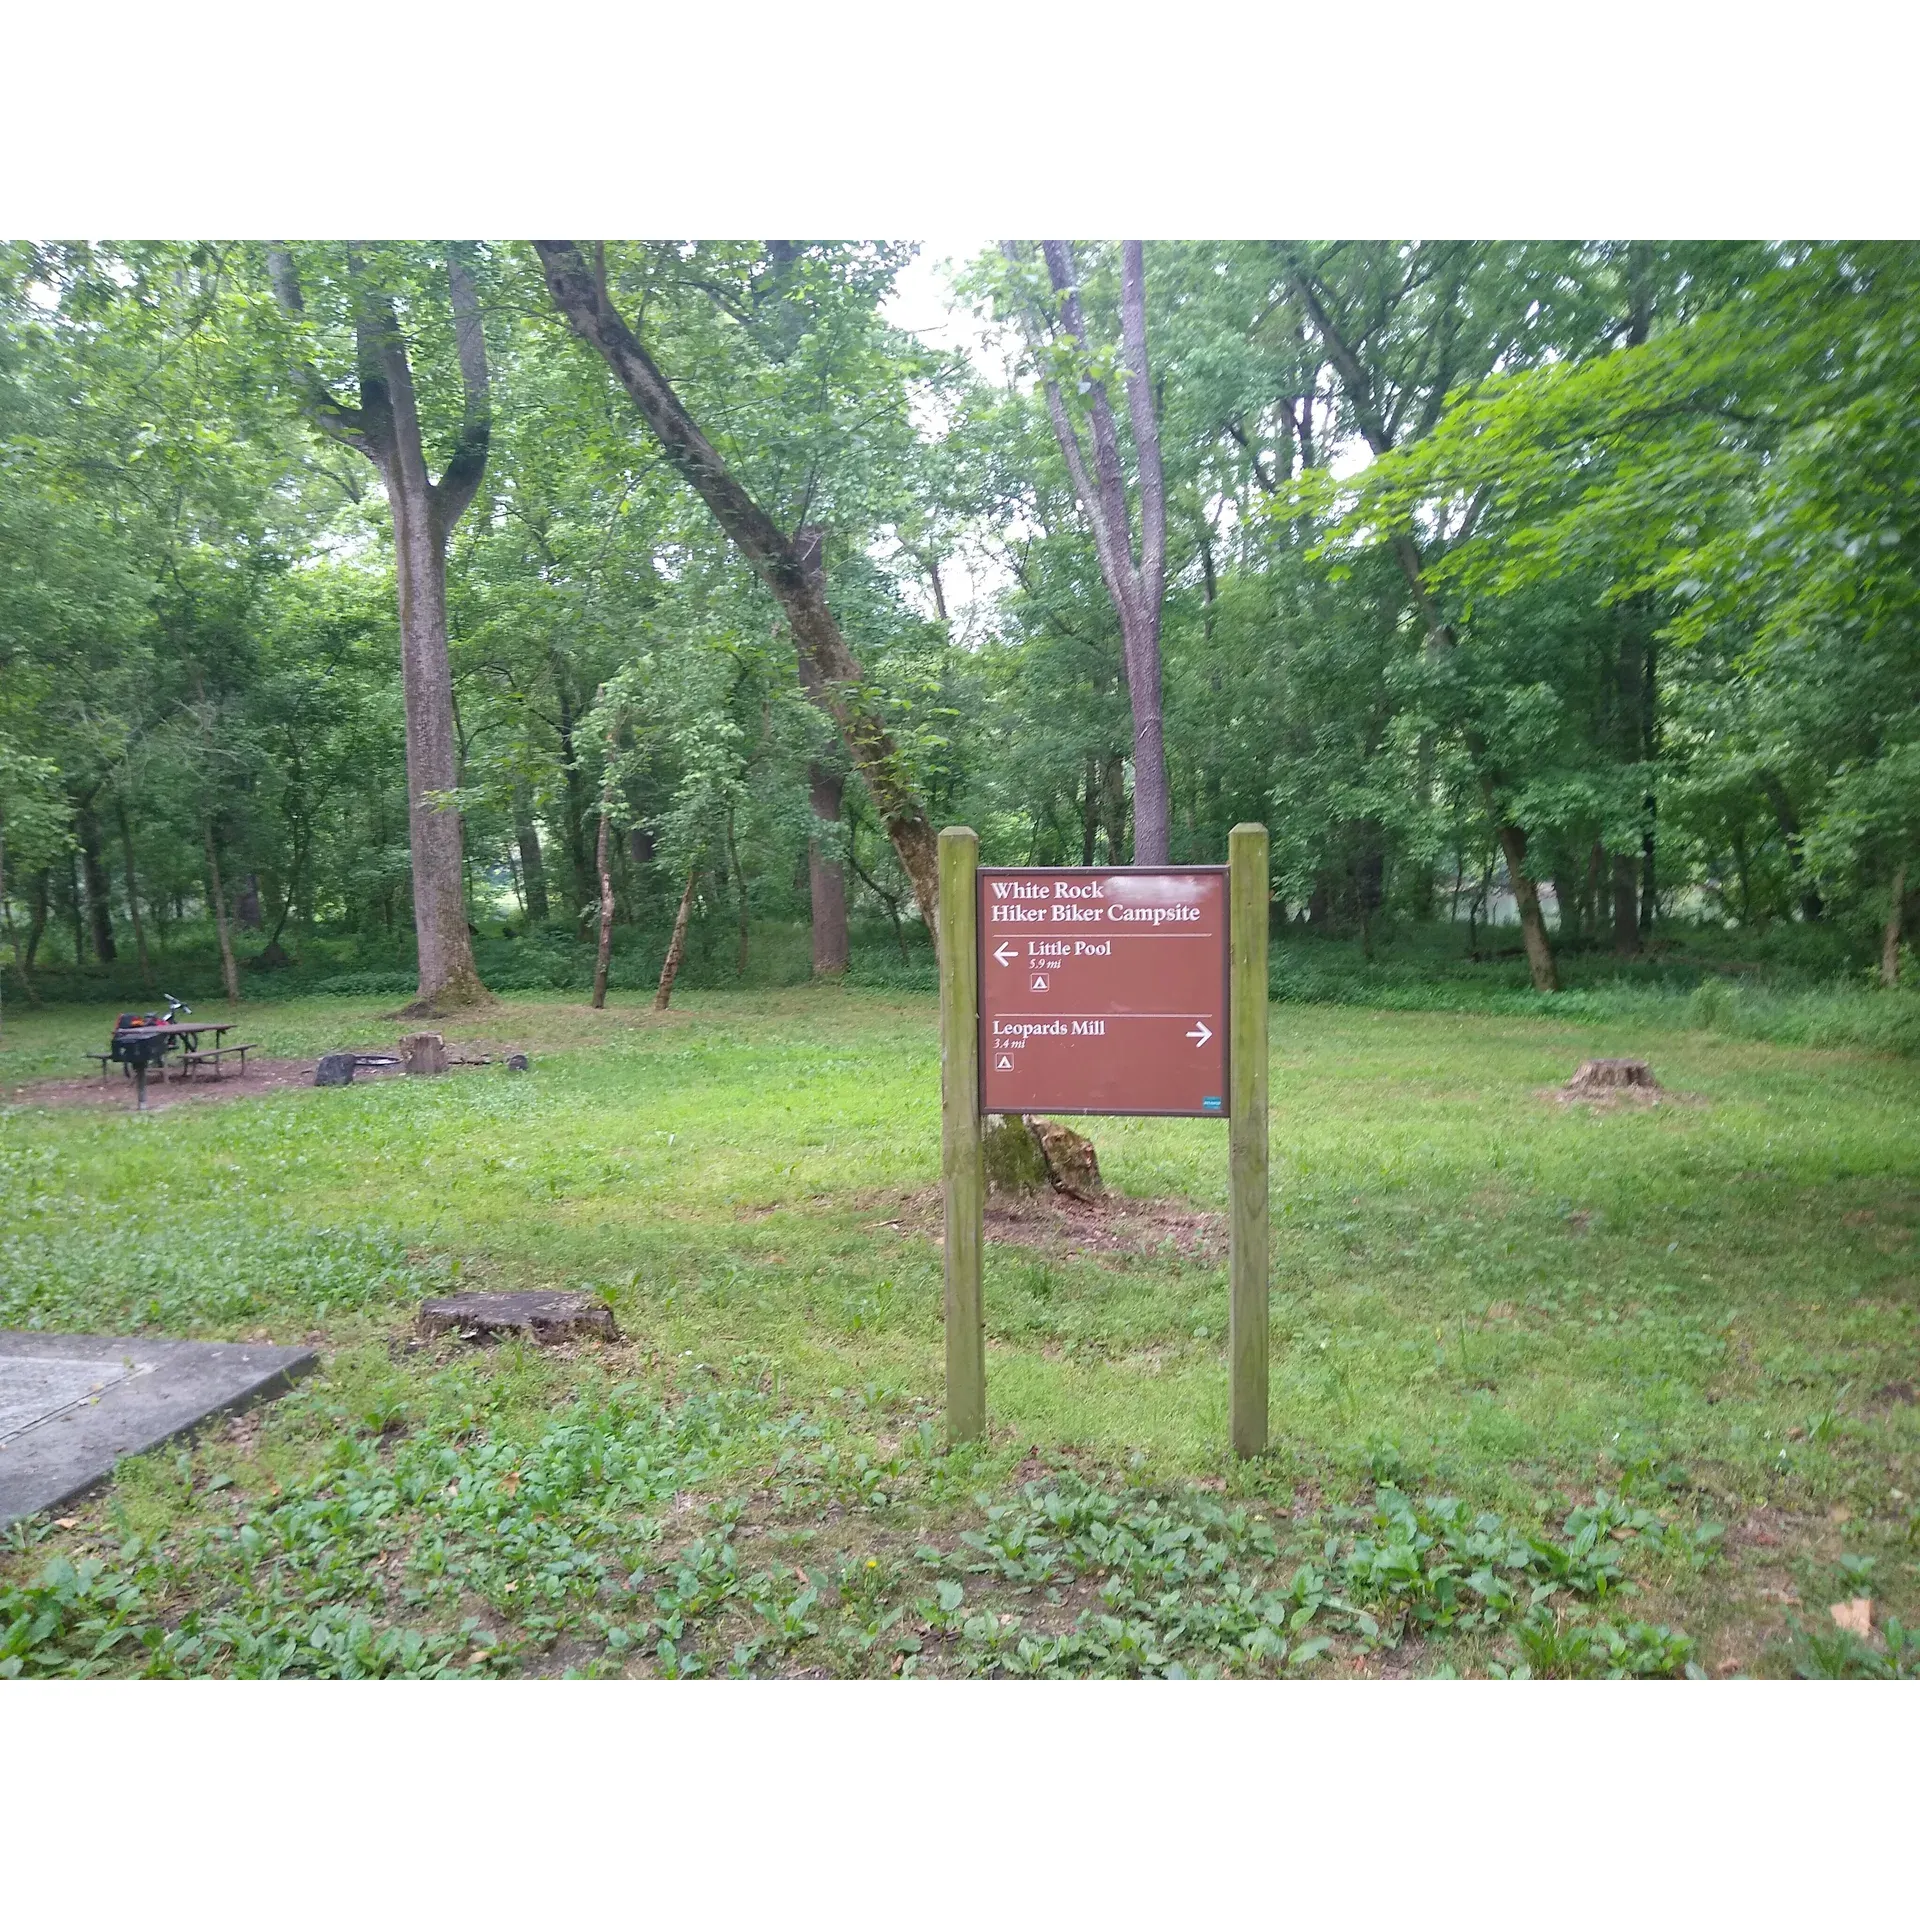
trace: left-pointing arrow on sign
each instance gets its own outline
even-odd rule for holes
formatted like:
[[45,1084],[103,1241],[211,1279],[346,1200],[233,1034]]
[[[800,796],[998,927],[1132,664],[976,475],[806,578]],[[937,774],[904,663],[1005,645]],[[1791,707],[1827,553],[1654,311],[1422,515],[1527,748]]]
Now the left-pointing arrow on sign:
[[1186,1036],[1195,1039],[1197,1047],[1203,1047],[1212,1036],[1213,1031],[1203,1019],[1198,1019],[1194,1029],[1189,1029]]
[[993,957],[1004,967],[1008,965],[1011,958],[1017,956],[1017,950],[1012,948],[1004,942],[994,951]]

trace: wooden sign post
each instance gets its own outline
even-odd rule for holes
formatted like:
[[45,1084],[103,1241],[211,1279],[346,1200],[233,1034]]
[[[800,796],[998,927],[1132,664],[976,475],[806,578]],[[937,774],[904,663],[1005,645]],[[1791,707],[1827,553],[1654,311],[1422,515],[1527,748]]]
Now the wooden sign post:
[[984,1230],[983,1117],[989,1113],[1091,1113],[1211,1117],[1228,1119],[1231,1211],[1230,1363],[1232,1444],[1244,1458],[1265,1450],[1268,1422],[1267,835],[1263,826],[1235,827],[1227,867],[979,869],[976,835],[953,827],[940,834],[940,954],[948,1431],[953,1442],[982,1438],[986,1431],[982,1265]]
[[1234,826],[1229,836],[1230,952],[1230,1026],[1231,1030],[1229,1144],[1230,1255],[1229,1341],[1231,1442],[1238,1457],[1250,1458],[1264,1451],[1268,1442],[1270,1352],[1269,1347],[1268,916],[1268,833],[1263,825]]
[[940,966],[947,1426],[952,1445],[984,1438],[986,1427],[983,1285],[984,1163],[979,1088],[978,960],[976,943],[978,840],[971,828],[948,827],[939,836],[939,960]]

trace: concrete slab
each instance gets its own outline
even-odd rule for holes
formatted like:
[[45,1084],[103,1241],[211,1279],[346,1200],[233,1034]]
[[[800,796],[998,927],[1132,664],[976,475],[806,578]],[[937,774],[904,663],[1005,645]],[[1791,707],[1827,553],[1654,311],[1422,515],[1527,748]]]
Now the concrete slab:
[[203,1421],[282,1392],[318,1361],[312,1350],[266,1345],[124,1339],[0,1330],[0,1526],[66,1502],[103,1481],[120,1458],[156,1447]]

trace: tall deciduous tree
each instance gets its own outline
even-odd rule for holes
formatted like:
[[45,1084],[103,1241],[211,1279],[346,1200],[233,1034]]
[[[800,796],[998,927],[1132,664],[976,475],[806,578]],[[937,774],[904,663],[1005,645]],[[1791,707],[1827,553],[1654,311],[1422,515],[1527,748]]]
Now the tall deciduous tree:
[[[392,295],[360,255],[349,253],[347,269],[359,402],[352,406],[336,396],[304,349],[297,351],[292,372],[303,409],[316,429],[365,455],[381,474],[392,510],[404,687],[412,885],[418,951],[419,995],[407,1011],[424,1013],[491,1001],[475,970],[466,911],[462,819],[449,797],[459,784],[446,614],[446,554],[449,534],[479,488],[485,470],[491,426],[488,364],[478,297],[467,263],[453,250],[444,269],[464,404],[454,444],[437,482],[429,474],[411,358]],[[268,251],[274,295],[291,318],[303,318],[305,301],[290,249],[277,245]]]
[[595,271],[575,241],[534,242],[554,304],[583,340],[599,352],[633,401],[676,472],[697,492],[726,534],[778,601],[788,621],[810,687],[833,719],[869,791],[930,930],[937,924],[937,839],[892,736],[861,695],[861,669],[827,603],[824,577],[807,565],[797,537],[784,533],[728,467],[612,302],[603,274]]
[[[1376,458],[1432,431],[1455,384],[1479,374],[1464,350],[1478,255],[1464,246],[1402,251],[1380,272],[1363,275],[1352,299],[1343,304],[1303,248],[1280,247],[1285,283],[1338,374],[1352,423]],[[1467,713],[1456,723],[1507,866],[1534,987],[1557,992],[1558,970],[1535,878],[1528,869],[1528,830],[1516,815],[1514,782],[1478,717]],[[1449,666],[1457,644],[1456,629],[1443,613],[1427,578],[1428,558],[1415,523],[1406,520],[1389,531],[1388,544],[1405,579],[1432,653]],[[1413,367],[1388,369],[1381,344],[1394,338],[1391,323],[1402,311],[1419,313]]]
[[[1164,865],[1169,855],[1171,807],[1164,737],[1160,640],[1166,569],[1166,495],[1146,340],[1146,290],[1142,242],[1122,244],[1119,310],[1120,352],[1134,455],[1140,533],[1135,541],[1121,443],[1104,376],[1089,337],[1071,241],[1046,240],[1041,246],[1053,297],[1050,315],[1023,298],[1020,309],[1040,371],[1049,414],[1075,493],[1094,539],[1101,575],[1119,622],[1133,723],[1135,863]],[[1091,447],[1090,459],[1063,391],[1062,371],[1070,372],[1084,404]],[[1017,272],[1022,264],[1018,247],[1009,241],[1002,249]]]

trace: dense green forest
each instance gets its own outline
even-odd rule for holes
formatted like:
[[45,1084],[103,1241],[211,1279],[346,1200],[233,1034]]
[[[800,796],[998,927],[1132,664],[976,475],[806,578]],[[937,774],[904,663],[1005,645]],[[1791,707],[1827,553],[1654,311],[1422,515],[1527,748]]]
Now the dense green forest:
[[1622,243],[1006,243],[952,269],[981,349],[938,348],[889,317],[909,245],[770,243],[11,244],[0,249],[0,891],[8,997],[114,999],[148,985],[257,997],[333,984],[459,1007],[498,987],[648,987],[680,961],[703,981],[925,974],[933,833],[966,821],[998,862],[1217,861],[1234,821],[1272,830],[1277,982],[1339,996],[1338,979],[1499,981],[1507,994],[1747,973],[1897,1003],[1919,818],[1920,257],[1911,246]]

